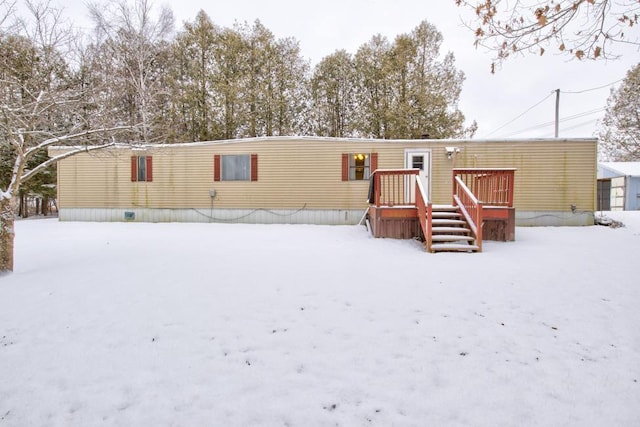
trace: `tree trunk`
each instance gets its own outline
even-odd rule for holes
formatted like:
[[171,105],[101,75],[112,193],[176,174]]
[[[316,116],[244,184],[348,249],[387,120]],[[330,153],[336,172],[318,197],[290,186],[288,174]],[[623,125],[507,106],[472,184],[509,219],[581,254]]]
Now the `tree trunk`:
[[16,202],[16,200],[12,198],[0,197],[0,274],[13,271],[14,257],[14,239],[15,235],[14,224],[15,219],[14,214],[14,209]]
[[28,198],[25,192],[21,192],[20,195],[20,201],[19,206],[18,215],[23,218],[28,218],[29,216]]
[[42,207],[41,205],[42,215],[44,216],[48,216],[49,214],[49,206],[50,202],[49,198],[45,197],[42,200]]

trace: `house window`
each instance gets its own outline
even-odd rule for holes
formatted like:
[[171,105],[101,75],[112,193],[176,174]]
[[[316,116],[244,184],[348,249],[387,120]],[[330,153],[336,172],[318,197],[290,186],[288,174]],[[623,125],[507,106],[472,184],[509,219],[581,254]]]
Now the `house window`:
[[250,178],[250,159],[249,155],[222,155],[222,175],[221,177],[223,181],[248,181]]
[[342,181],[361,180],[368,180],[371,174],[377,167],[377,153],[346,153],[342,155]]
[[214,155],[214,181],[257,181],[257,170],[258,172],[257,154],[243,154],[239,155]]
[[370,158],[369,154],[358,153],[350,155],[349,172],[349,180],[364,180],[369,178],[370,172]]
[[131,182],[152,182],[153,178],[153,169],[152,156],[131,156]]

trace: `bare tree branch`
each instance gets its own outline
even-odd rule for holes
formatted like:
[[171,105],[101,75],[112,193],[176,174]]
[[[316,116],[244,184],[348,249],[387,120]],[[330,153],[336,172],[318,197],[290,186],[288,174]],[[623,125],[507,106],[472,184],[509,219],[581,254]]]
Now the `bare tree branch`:
[[21,176],[21,182],[25,183],[24,182],[41,171],[52,165],[65,158],[70,157],[79,153],[95,151],[96,150],[101,150],[115,145],[115,142],[110,142],[102,145],[86,146],[78,148],[72,148],[69,152],[53,157],[42,163],[37,166]]
[[13,16],[15,12],[16,0],[12,1],[8,0],[0,0],[0,34],[2,34],[2,28],[9,20]]
[[24,156],[28,159],[31,155],[37,151],[57,143],[61,143],[77,139],[82,137],[99,133],[111,133],[123,130],[129,130],[133,128],[130,126],[117,126],[112,128],[89,130],[73,134],[66,135],[53,137],[45,140],[41,142],[37,145],[32,147],[25,151]]
[[512,2],[501,0],[484,0],[478,1],[454,0],[459,7],[473,11],[474,17],[465,24],[475,35],[475,46],[484,46],[495,53],[493,67],[516,53],[527,53],[545,54],[545,48],[556,44],[557,52],[578,59],[614,59],[618,57],[610,48],[617,44],[629,44],[640,46],[638,27],[640,23],[640,1],[636,0],[613,1],[609,0],[519,0]]
[[141,123],[142,140],[146,143],[150,140],[152,118],[154,114],[153,108],[154,98],[158,96],[158,88],[161,84],[154,72],[156,64],[162,52],[160,48],[165,40],[170,36],[173,29],[174,20],[172,11],[167,7],[160,8],[159,14],[154,16],[153,2],[149,0],[136,0],[129,2],[122,0],[113,0],[102,4],[94,3],[89,4],[90,14],[96,26],[97,43],[102,46],[111,58],[118,58],[118,62],[110,65],[116,70],[127,75],[126,84],[133,88],[135,93],[135,114]]

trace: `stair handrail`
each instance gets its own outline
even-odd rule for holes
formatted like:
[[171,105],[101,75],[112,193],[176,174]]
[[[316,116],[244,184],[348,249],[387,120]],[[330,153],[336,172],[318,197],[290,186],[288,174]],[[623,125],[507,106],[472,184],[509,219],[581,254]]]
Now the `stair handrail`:
[[456,176],[454,178],[454,192],[453,197],[455,205],[459,207],[461,212],[468,224],[474,236],[479,251],[482,251],[482,234],[483,212],[483,203],[478,200],[460,177]]
[[427,194],[424,188],[422,181],[418,175],[416,175],[415,184],[415,202],[418,213],[418,218],[425,240],[425,249],[430,252],[432,248],[432,204],[426,195]]

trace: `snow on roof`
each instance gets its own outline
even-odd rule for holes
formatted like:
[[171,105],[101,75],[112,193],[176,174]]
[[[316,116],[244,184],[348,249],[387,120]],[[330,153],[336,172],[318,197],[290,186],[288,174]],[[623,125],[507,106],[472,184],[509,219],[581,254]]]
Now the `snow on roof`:
[[617,173],[621,176],[640,176],[640,162],[600,162],[599,165],[613,172]]
[[[390,139],[331,137],[310,136],[264,136],[260,137],[254,137],[220,140],[174,143],[161,143],[145,144],[120,142],[106,149],[136,149],[171,148],[196,146],[227,145],[232,144],[251,143],[260,144],[273,142],[294,141],[326,142],[347,143],[364,143],[383,142],[386,144],[413,144],[436,143],[450,144],[485,143],[490,142],[494,143],[525,144],[532,144],[546,142],[568,142],[566,143],[591,142],[596,143],[598,139],[590,137],[548,138],[475,139]],[[50,152],[54,152],[62,150],[67,150],[75,148],[82,148],[83,146],[60,145],[62,146],[48,146]]]

